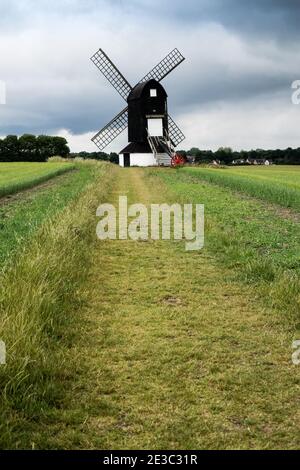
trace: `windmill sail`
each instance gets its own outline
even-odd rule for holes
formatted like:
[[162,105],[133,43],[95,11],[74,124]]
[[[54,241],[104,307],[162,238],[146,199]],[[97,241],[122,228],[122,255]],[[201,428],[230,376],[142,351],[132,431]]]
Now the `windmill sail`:
[[172,142],[175,147],[179,145],[185,138],[184,134],[182,132],[178,126],[176,124],[172,118],[168,114],[168,130],[169,136]]
[[176,47],[158,64],[146,75],[139,82],[144,82],[153,79],[160,81],[164,78],[182,62],[186,59],[181,54]]
[[102,129],[91,139],[96,144],[100,151],[101,151],[115,139],[121,132],[127,128],[128,124],[128,108],[125,108]]
[[92,61],[97,67],[105,77],[113,86],[123,98],[126,101],[129,94],[132,89],[131,85],[128,82],[125,78],[113,63],[108,57],[102,49],[99,49],[91,58]]
[[[126,101],[133,88],[101,48],[91,58],[91,60],[122,97]],[[93,137],[92,141],[96,144],[100,151],[104,150],[128,125],[128,107],[126,107]],[[159,82],[180,64],[185,59],[177,49],[174,49],[146,75],[142,79],[139,83],[148,81],[154,79]],[[169,137],[175,147],[186,138],[170,116],[168,116]]]

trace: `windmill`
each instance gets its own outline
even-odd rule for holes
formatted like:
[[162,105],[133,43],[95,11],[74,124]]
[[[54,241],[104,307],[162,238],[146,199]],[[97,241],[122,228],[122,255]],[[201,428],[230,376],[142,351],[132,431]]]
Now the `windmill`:
[[185,136],[168,113],[167,94],[160,82],[182,62],[184,58],[176,47],[132,88],[129,83],[103,50],[99,49],[91,58],[92,61],[125,101],[128,105],[91,139],[101,151],[108,145],[123,131],[128,127],[128,139],[129,143],[120,153],[120,166],[131,166],[170,165],[176,161],[175,147],[184,140]]

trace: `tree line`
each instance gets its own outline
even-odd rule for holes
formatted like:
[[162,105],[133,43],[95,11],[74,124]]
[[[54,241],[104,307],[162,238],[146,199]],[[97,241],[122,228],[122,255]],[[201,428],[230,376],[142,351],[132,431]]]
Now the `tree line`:
[[[79,157],[85,159],[91,159],[108,161],[119,164],[119,157],[117,153],[93,152],[87,152],[71,153],[66,138],[55,136],[25,134],[20,137],[14,135],[10,135],[0,140],[0,161],[5,162],[21,161],[42,162],[53,156],[60,156],[64,158],[72,158]],[[192,147],[189,151],[179,149],[178,153],[184,156],[191,156],[195,158],[195,163],[208,163],[217,160],[225,164],[230,164],[234,160],[261,160],[265,159],[277,164],[300,164],[300,148],[293,149],[289,147],[286,149],[265,150],[261,149],[234,151],[229,147],[220,147],[217,151],[207,150],[202,150],[196,147]]]
[[19,161],[38,162],[45,162],[49,157],[58,156],[65,158],[74,158],[79,157],[85,159],[91,159],[108,161],[119,164],[119,157],[117,153],[93,152],[87,152],[71,153],[66,139],[62,137],[42,135],[37,136],[30,134],[25,134],[20,137],[14,135],[10,135],[0,140],[0,162],[15,162]]
[[67,157],[71,154],[66,139],[62,137],[41,135],[37,136],[29,134],[25,134],[20,137],[13,135],[9,135],[3,139],[0,139],[0,161],[5,162],[27,161],[30,162],[44,162],[49,158],[55,156]]
[[190,156],[195,157],[195,163],[210,163],[215,160],[219,160],[221,163],[228,164],[232,163],[233,160],[269,160],[276,164],[292,164],[296,165],[300,164],[300,148],[292,149],[290,147],[284,150],[280,149],[270,150],[262,150],[264,149],[234,151],[229,147],[221,147],[216,151],[206,150],[202,150],[196,147],[194,147],[189,150],[180,150],[177,152],[185,157]]

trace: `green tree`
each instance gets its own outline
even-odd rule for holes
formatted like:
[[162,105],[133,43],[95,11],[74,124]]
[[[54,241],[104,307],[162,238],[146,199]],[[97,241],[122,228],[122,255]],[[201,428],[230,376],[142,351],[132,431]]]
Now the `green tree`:
[[2,155],[4,160],[2,161],[19,161],[19,146],[18,137],[14,135],[9,135],[3,139],[2,144]]
[[216,159],[227,164],[231,163],[233,159],[233,153],[231,148],[229,147],[220,147],[214,154]]
[[30,134],[24,134],[24,135],[20,137],[18,141],[19,143],[19,152],[20,160],[23,161],[36,161],[37,147],[37,140],[35,136]]
[[40,161],[46,161],[48,157],[54,156],[53,151],[52,141],[52,137],[51,137],[44,135],[39,135],[36,140],[37,146],[37,160]]
[[62,157],[66,157],[70,154],[70,150],[68,146],[68,143],[66,139],[62,137],[51,137],[52,141],[52,151],[54,153],[50,156],[53,156],[57,155]]
[[112,153],[111,152],[109,156],[109,160],[111,163],[118,164],[119,164],[119,155],[117,153],[113,152]]

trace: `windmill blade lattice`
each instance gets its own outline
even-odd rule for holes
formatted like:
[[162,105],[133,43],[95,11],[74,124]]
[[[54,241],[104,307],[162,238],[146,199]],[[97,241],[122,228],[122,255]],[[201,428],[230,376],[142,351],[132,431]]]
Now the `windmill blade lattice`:
[[173,51],[172,51],[158,64],[146,75],[140,80],[140,83],[153,79],[160,81],[164,78],[180,64],[185,59],[176,47]]
[[101,151],[107,146],[123,131],[127,128],[128,124],[128,108],[126,107],[102,129],[91,139],[96,144],[100,151]]
[[168,114],[168,130],[169,136],[174,146],[178,146],[185,138],[185,136],[180,129],[176,124],[172,118]]
[[99,49],[91,58],[92,61],[97,67],[105,77],[113,86],[123,98],[126,101],[129,94],[132,89],[131,85],[129,83],[122,74],[108,57],[102,49]]
[[[127,101],[128,96],[133,89],[126,79],[101,48],[90,59],[97,67],[105,77],[113,86],[124,100]],[[107,146],[124,130],[128,127],[128,107],[126,107],[91,139],[101,151]],[[185,59],[176,47],[146,75],[142,79],[139,83],[153,79],[160,81],[164,78],[180,64]],[[185,136],[169,115],[168,120],[169,136],[175,147],[186,138]]]

